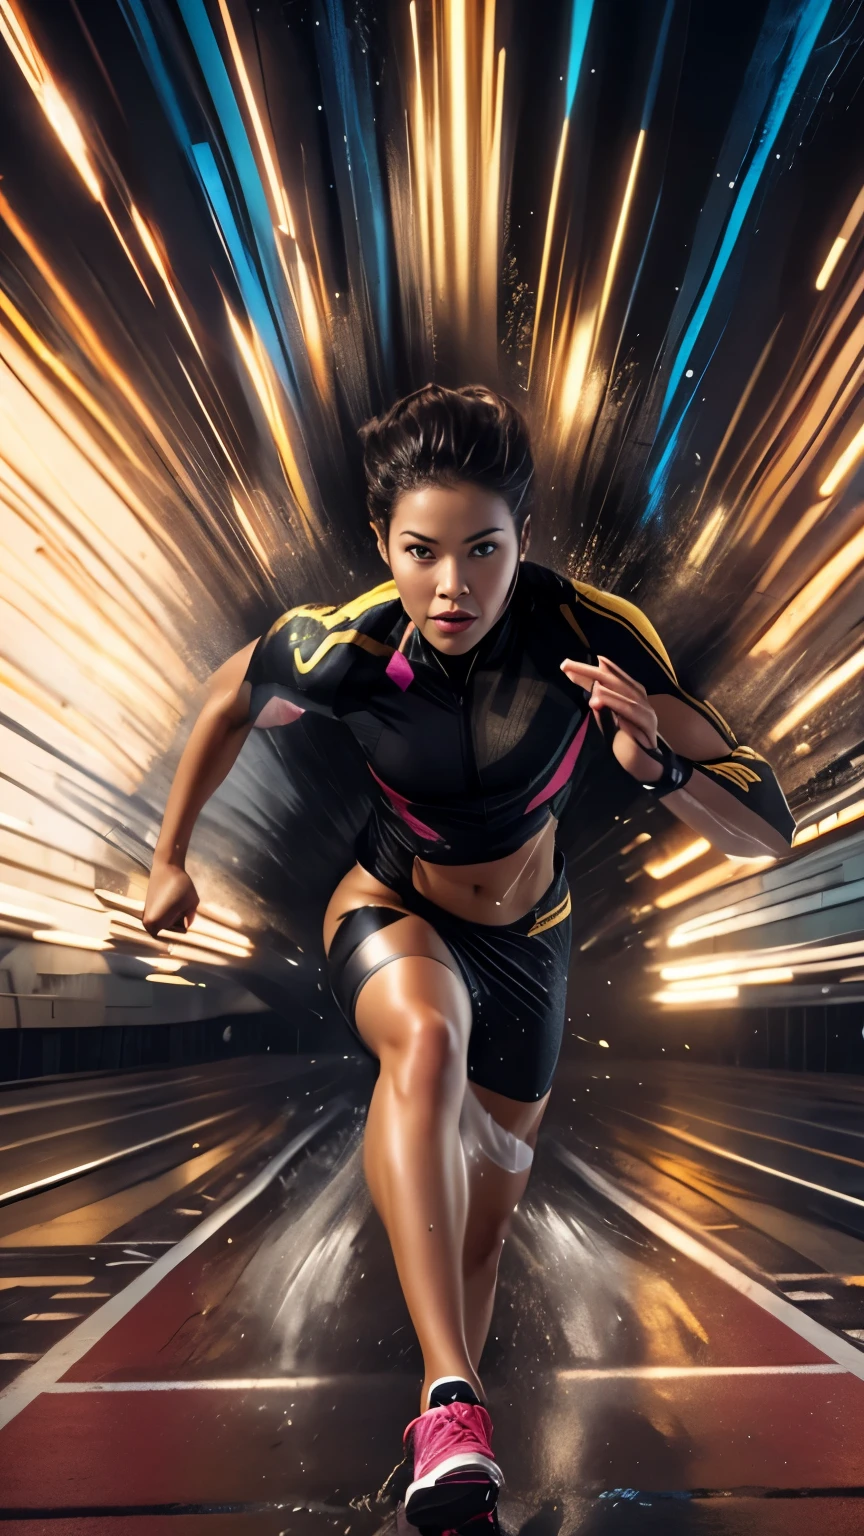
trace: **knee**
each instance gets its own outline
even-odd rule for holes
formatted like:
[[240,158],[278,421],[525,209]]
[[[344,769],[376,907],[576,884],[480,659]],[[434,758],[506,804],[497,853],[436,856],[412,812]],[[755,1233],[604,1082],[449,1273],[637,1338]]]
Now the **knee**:
[[391,1068],[396,1089],[416,1102],[435,1098],[461,1084],[464,1078],[466,1044],[460,1027],[440,1009],[416,1008],[407,1019],[398,1047],[392,1054]]

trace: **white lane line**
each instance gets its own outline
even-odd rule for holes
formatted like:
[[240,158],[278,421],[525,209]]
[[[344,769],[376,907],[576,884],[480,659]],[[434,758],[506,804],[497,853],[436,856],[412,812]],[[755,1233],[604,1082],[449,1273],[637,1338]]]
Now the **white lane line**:
[[169,1100],[137,1109],[127,1110],[121,1114],[73,1125],[27,1137],[11,1143],[0,1145],[0,1155],[33,1144],[41,1144],[49,1140],[80,1133],[112,1124],[123,1123],[134,1117],[181,1109],[190,1104],[215,1097],[225,1096],[229,1089],[219,1089],[177,1100]]
[[38,1354],[18,1352],[6,1352],[0,1354],[0,1361],[35,1361],[40,1358]]
[[63,1170],[26,1185],[0,1193],[0,1205],[31,1195],[58,1183],[70,1180],[83,1174],[177,1137],[201,1129],[239,1112],[242,1106],[238,1106],[189,1125],[183,1126],[129,1147],[125,1147],[72,1168]]
[[766,1110],[738,1101],[716,1100],[704,1094],[691,1093],[687,1096],[697,1102],[710,1103],[714,1106],[721,1105],[743,1114],[750,1114],[773,1118],[790,1123],[803,1125],[824,1130],[836,1135],[842,1135],[864,1140],[864,1132],[779,1112]]
[[312,1068],[308,1062],[301,1067],[288,1066],[276,1077],[270,1072],[262,1076],[260,1068],[251,1065],[224,1078],[225,1089],[219,1087],[220,1078],[204,1073],[198,1073],[175,1079],[165,1075],[147,1082],[136,1082],[126,1086],[52,1098],[0,1106],[0,1116],[60,1107],[100,1099],[107,1099],[139,1093],[164,1091],[168,1087],[175,1089],[195,1082],[215,1083],[214,1092],[231,1091],[244,1084],[251,1086],[280,1083],[306,1074]]
[[834,1300],[833,1296],[829,1293],[822,1291],[818,1291],[786,1290],[785,1294],[788,1300],[800,1302],[823,1300]]
[[42,1392],[52,1389],[60,1378],[86,1354],[176,1267],[268,1187],[287,1163],[321,1130],[348,1107],[348,1100],[340,1099],[319,1115],[284,1147],[247,1186],[214,1211],[117,1294],[92,1313],[0,1393],[0,1429],[10,1422]]
[[52,1394],[100,1393],[106,1392],[229,1391],[303,1390],[332,1384],[333,1378],[329,1376],[291,1376],[293,1377],[236,1378],[189,1380],[116,1381],[100,1382],[57,1382],[45,1389]]
[[578,1368],[556,1371],[557,1379],[583,1381],[587,1380],[630,1379],[664,1380],[715,1377],[753,1377],[799,1375],[828,1375],[847,1374],[844,1366],[832,1363],[809,1363],[759,1366],[650,1366],[611,1368]]
[[[821,1149],[776,1136],[726,1122],[700,1114],[695,1111],[682,1109],[675,1105],[668,1104],[664,1108],[686,1119],[690,1118],[752,1138],[766,1140],[772,1143],[789,1147],[811,1155],[848,1164],[855,1167],[864,1168],[864,1163],[859,1159]],[[626,1115],[631,1112],[623,1111]]]
[[[112,1098],[137,1093],[158,1091],[166,1086],[166,1081],[163,1079],[157,1082],[139,1083],[119,1088],[33,1101],[28,1101],[0,1107],[0,1112],[2,1116],[64,1106],[99,1099]],[[206,1079],[204,1074],[195,1074],[178,1080],[170,1086],[178,1087]]]
[[570,1152],[559,1143],[556,1148],[560,1161],[581,1176],[583,1180],[675,1250],[685,1255],[760,1307],[848,1372],[864,1381],[864,1354],[822,1324],[738,1269],[711,1249],[620,1187],[605,1175]]
[[782,1283],[824,1281],[830,1278],[835,1279],[843,1277],[837,1274],[824,1272],[816,1273],[777,1273],[770,1276],[775,1282]]
[[842,1331],[849,1337],[864,1341],[864,1330],[860,1329],[846,1329]]
[[[313,1389],[332,1385],[334,1378],[327,1376],[295,1376],[203,1379],[197,1380],[162,1380],[90,1382],[58,1382],[47,1389],[51,1394],[168,1392],[189,1391],[236,1391],[253,1392]],[[832,1375],[847,1374],[844,1366],[832,1363],[753,1366],[646,1366],[560,1369],[553,1372],[558,1381],[580,1381],[632,1379],[659,1380],[718,1377],[754,1377],[798,1375]]]
[[737,1154],[676,1127],[654,1121],[627,1111],[620,1111],[625,1114],[688,1144],[761,1172],[767,1173],[786,1181],[859,1207],[864,1209],[864,1199],[801,1178]]

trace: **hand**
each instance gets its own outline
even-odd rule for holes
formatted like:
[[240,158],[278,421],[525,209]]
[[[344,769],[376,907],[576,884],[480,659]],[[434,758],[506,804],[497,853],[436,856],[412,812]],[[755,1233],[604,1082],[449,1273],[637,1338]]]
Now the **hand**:
[[612,751],[620,765],[637,780],[644,783],[655,782],[662,776],[662,766],[644,752],[643,747],[657,749],[657,715],[648,702],[645,688],[607,658],[598,655],[599,665],[595,666],[566,659],[561,664],[561,669],[570,680],[589,694],[588,702],[597,723],[601,728],[600,711],[605,708],[609,710],[617,729],[612,744]]
[[199,905],[199,898],[193,882],[183,866],[160,862],[154,862],[148,884],[142,920],[145,930],[156,938],[162,929],[184,932],[189,928]]

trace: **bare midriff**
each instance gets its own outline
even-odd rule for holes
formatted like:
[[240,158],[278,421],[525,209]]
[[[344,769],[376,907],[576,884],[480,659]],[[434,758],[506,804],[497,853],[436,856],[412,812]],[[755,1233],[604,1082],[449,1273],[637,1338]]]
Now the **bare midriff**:
[[[505,926],[516,921],[533,908],[553,880],[556,820],[552,816],[537,834],[507,857],[478,864],[457,866],[434,864],[415,858],[412,884],[420,894],[440,908],[464,920],[482,925]],[[348,910],[365,904],[401,905],[398,895],[357,863],[342,880],[331,898],[324,924],[325,946],[328,950],[340,917]]]

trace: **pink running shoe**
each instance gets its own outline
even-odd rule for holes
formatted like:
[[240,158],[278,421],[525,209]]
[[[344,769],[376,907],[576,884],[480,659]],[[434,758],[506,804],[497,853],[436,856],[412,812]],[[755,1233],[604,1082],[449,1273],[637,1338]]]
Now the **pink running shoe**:
[[491,1442],[492,1424],[487,1409],[481,1405],[455,1402],[425,1411],[408,1425],[403,1438],[407,1449],[413,1448],[415,1477],[405,1493],[405,1514],[408,1522],[425,1530],[445,1533],[493,1510],[504,1477],[492,1456]]

